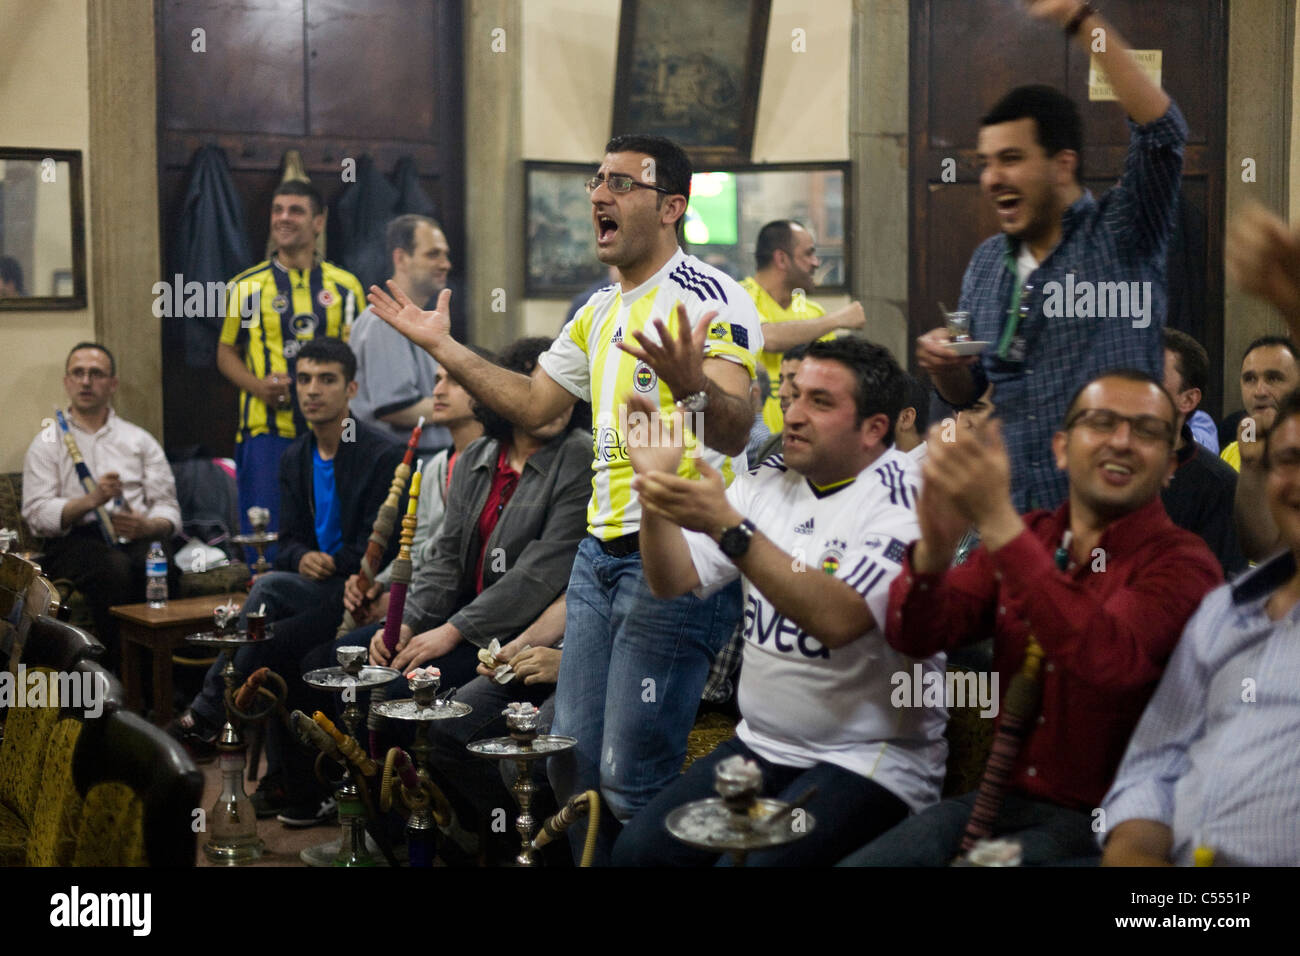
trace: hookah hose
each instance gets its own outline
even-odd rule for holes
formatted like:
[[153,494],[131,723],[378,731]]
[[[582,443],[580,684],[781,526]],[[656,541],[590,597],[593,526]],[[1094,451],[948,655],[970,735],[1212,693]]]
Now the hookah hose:
[[373,778],[379,773],[379,765],[368,756],[352,738],[338,730],[330,719],[320,711],[315,711],[312,719],[323,731],[331,737],[349,764],[353,766],[366,778]]
[[977,792],[975,803],[963,835],[960,851],[963,856],[980,840],[990,836],[1002,805],[1020,747],[1028,733],[1040,703],[1042,690],[1038,675],[1043,656],[1043,650],[1031,633],[1028,639],[1024,661],[1019,672],[1013,677],[1003,701],[1003,712]]
[[402,748],[392,747],[386,756],[380,790],[380,808],[386,812],[392,807],[392,781],[395,776],[401,781],[402,800],[410,810],[416,810],[418,806],[416,793],[424,793],[426,801],[431,801],[430,811],[440,832],[467,853],[476,853],[478,848],[477,837],[462,827],[447,797],[436,784],[420,777],[408,755]]
[[[321,783],[332,786],[321,770],[321,758],[332,759],[346,770],[360,794],[365,827],[380,848],[388,864],[395,869],[399,866],[377,814],[367,778],[375,776],[378,768],[360,749],[355,741],[338,731],[329,719],[319,711],[310,719],[301,710],[295,710],[289,719],[302,742],[319,749],[316,764],[316,774]],[[350,750],[361,757],[361,763],[346,753]],[[369,766],[369,773],[362,769],[363,763]]]
[[[364,596],[373,584],[395,523],[401,496],[411,472],[411,465],[422,430],[424,419],[421,415],[409,438],[404,456],[396,468],[386,498],[378,510],[359,568],[361,590]],[[357,627],[352,613],[345,608],[342,621],[336,632],[336,638],[340,638]]]
[[[382,634],[382,641],[390,656],[395,655],[403,618],[408,588],[413,576],[411,553],[417,521],[417,512],[422,481],[422,461],[419,461],[411,477],[407,502],[407,511],[401,522],[398,557],[391,563],[389,604]],[[382,686],[372,689],[367,724],[369,732],[369,750],[376,757],[380,753],[379,737],[382,721],[375,708],[386,698],[386,688]]]
[[[283,703],[287,694],[287,686],[283,678],[277,673],[264,666],[253,672],[239,688],[228,689],[225,693],[225,702],[230,713],[244,723],[252,723],[264,721],[277,709],[284,715]],[[252,705],[261,697],[269,698],[268,706],[257,712],[250,712]],[[266,687],[268,683],[275,686],[276,690]]]
[[[69,453],[79,480],[86,493],[95,493],[97,485],[87,466],[72,434],[62,410],[56,407],[56,418],[61,431],[63,442]],[[107,544],[114,548],[118,544],[109,513],[104,505],[99,505],[94,510],[102,534]]]
[[545,820],[540,831],[532,842],[532,849],[538,850],[557,838],[584,814],[588,814],[587,834],[580,863],[580,867],[590,867],[593,859],[598,831],[600,800],[597,790],[591,789],[571,797],[560,811]]
[[392,793],[394,777],[400,780],[402,799],[409,809],[414,810],[424,805],[429,805],[435,821],[440,828],[446,828],[451,823],[451,810],[446,798],[435,784],[421,780],[406,751],[398,747],[393,747],[387,753],[382,773],[379,808],[386,812],[392,808]]

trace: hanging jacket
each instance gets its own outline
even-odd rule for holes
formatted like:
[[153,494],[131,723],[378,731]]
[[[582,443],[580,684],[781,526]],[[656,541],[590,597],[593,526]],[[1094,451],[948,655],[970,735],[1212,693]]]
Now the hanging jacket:
[[[185,282],[224,282],[254,261],[238,192],[231,178],[224,151],[214,144],[197,149],[190,165],[189,183],[174,236],[168,251],[168,282],[179,273]],[[175,317],[164,321],[183,322],[186,364],[192,367],[215,367],[218,336],[224,320],[224,314]]]

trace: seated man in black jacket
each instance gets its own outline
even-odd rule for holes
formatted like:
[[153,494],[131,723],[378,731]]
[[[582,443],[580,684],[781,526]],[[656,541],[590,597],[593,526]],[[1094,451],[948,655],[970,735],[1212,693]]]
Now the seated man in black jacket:
[[[275,638],[263,646],[242,648],[235,656],[235,668],[244,675],[267,665],[286,679],[290,689],[289,706],[305,689],[298,677],[300,659],[315,645],[330,642],[342,617],[344,581],[358,570],[378,509],[385,497],[404,449],[349,415],[349,400],[356,391],[354,354],[346,344],[335,338],[316,338],[306,343],[298,353],[295,384],[299,405],[312,430],[296,439],[285,451],[279,463],[280,523],[276,570],[258,577],[245,603],[241,626],[247,613],[265,607],[268,622],[274,623]],[[214,665],[205,677],[204,688],[172,729],[193,747],[212,740],[224,719],[220,665]],[[286,803],[313,804],[310,821],[301,813],[287,813],[289,825],[317,822],[320,801],[311,794],[295,800],[293,794],[278,794],[274,801],[259,800],[259,816],[285,808]],[[268,762],[273,768],[279,763],[278,739],[268,731]],[[395,553],[398,535],[392,535],[384,562]]]

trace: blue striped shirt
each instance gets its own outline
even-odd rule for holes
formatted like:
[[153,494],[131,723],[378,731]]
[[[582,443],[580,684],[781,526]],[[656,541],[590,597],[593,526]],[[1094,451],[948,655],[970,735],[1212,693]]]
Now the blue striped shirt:
[[977,396],[991,383],[1010,458],[1013,502],[1019,511],[1057,507],[1067,499],[1067,476],[1056,468],[1049,441],[1063,418],[1070,396],[1083,384],[1109,368],[1132,367],[1148,371],[1160,381],[1163,371],[1162,332],[1166,316],[1165,254],[1177,211],[1187,125],[1173,102],[1164,116],[1142,127],[1130,122],[1131,137],[1121,180],[1098,201],[1087,191],[1063,214],[1061,241],[1026,279],[1020,296],[1016,334],[1002,343],[1018,282],[1015,265],[1020,243],[1000,233],[979,245],[964,274],[959,309],[970,312],[972,338],[994,343],[973,367]]
[[1109,793],[1103,801],[1107,831],[1128,819],[1152,820],[1169,826],[1173,833],[1172,862],[1188,866],[1198,845],[1214,850],[1216,865],[1300,865],[1300,604],[1276,622],[1268,617],[1265,606],[1272,593],[1295,574],[1295,559],[1289,551],[1208,595],[1187,626],[1157,690],[1136,729]]

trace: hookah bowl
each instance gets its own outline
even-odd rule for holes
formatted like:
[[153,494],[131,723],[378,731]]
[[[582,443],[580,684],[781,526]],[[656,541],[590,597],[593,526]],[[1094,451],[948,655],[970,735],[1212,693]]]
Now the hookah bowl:
[[[246,764],[246,745],[240,737],[236,716],[227,708],[227,719],[220,732],[217,743],[219,767],[222,778],[222,788],[208,818],[208,836],[202,850],[213,863],[235,865],[254,861],[263,855],[264,844],[257,833],[257,817],[244,788],[242,779]],[[219,649],[225,662],[222,675],[228,698],[238,685],[239,675],[233,664],[234,652],[239,648],[269,640],[274,636],[270,632],[259,638],[232,629],[237,615],[225,606],[214,609],[214,630],[190,635],[186,639],[190,644]]]
[[532,840],[536,827],[536,821],[532,814],[532,801],[537,789],[533,782],[530,767],[531,762],[574,748],[578,741],[573,737],[537,733],[539,709],[531,703],[511,702],[502,713],[506,720],[510,735],[471,742],[466,747],[472,752],[487,759],[514,760],[518,772],[511,790],[520,810],[515,825],[521,839],[521,849],[515,860],[516,865],[529,867],[537,865],[536,852],[532,847]]
[[254,574],[261,574],[271,569],[264,553],[266,547],[278,540],[278,533],[267,531],[271,514],[268,509],[256,506],[247,509],[247,515],[252,532],[245,534],[241,534],[230,537],[231,542],[237,545],[253,547],[257,552],[258,558],[252,570]]
[[[368,649],[360,646],[345,646],[337,649],[338,666],[313,670],[303,676],[304,681],[314,688],[341,695],[345,704],[342,719],[348,735],[357,741],[357,729],[363,714],[357,703],[357,693],[384,685],[401,676],[394,668],[366,664]],[[331,841],[302,850],[299,857],[309,865],[358,867],[379,865],[368,847],[361,794],[349,773],[335,792],[342,835],[338,841]]]
[[737,755],[721,762],[715,767],[714,786],[719,796],[691,802],[674,809],[665,820],[666,828],[673,837],[693,847],[718,853],[728,852],[736,866],[743,866],[750,851],[783,845],[801,838],[813,829],[815,821],[812,815],[785,802],[758,796],[762,786],[762,773],[755,763]]
[[[416,722],[415,738],[411,746],[417,773],[422,783],[432,784],[429,759],[430,746],[428,737],[434,721],[464,717],[473,710],[470,705],[457,701],[438,699],[437,695],[440,685],[440,674],[436,668],[420,668],[406,675],[412,698],[396,700],[386,700],[375,705],[375,712],[384,717]],[[431,866],[436,846],[437,829],[431,808],[426,805],[412,811],[406,825],[411,866]]]

